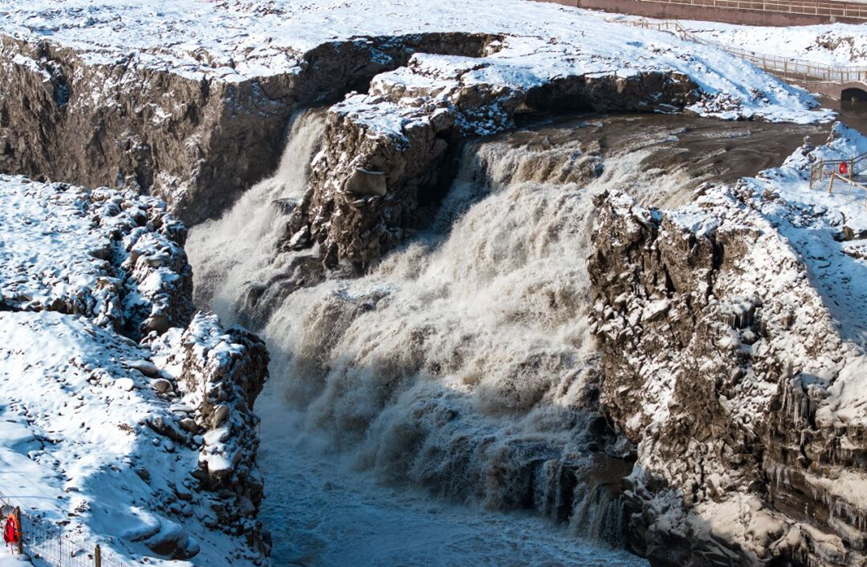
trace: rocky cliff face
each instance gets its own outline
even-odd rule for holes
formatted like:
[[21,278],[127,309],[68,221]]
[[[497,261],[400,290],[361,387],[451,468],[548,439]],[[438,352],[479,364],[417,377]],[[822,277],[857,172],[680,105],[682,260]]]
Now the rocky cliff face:
[[[709,116],[820,120],[823,114],[809,115],[813,100],[751,68],[732,76],[733,57],[706,46],[686,45],[676,37],[642,32],[553,6],[512,1],[467,5],[449,3],[396,5],[366,0],[339,4],[220,1],[174,3],[155,7],[125,0],[110,0],[94,5],[78,0],[60,9],[48,4],[7,2],[0,6],[0,171],[90,186],[128,187],[163,198],[179,219],[191,224],[220,215],[242,192],[274,170],[284,143],[288,118],[297,107],[334,101],[354,90],[364,91],[375,76],[404,67],[417,52],[446,56],[419,73],[419,64],[383,80],[389,93],[376,89],[376,94],[406,107],[417,104],[408,99],[430,98],[444,74],[463,84],[446,97],[482,132],[481,123],[508,118],[522,101],[533,108],[647,109],[669,105]],[[447,57],[485,58],[495,54],[498,61],[460,62],[458,73]],[[683,96],[698,85],[708,85],[704,96]]]
[[354,88],[363,89],[375,74],[402,66],[414,51],[476,56],[496,37],[483,34],[432,33],[394,37],[377,37],[325,43],[301,55],[290,73],[248,78],[219,76],[220,62],[202,63],[203,68],[183,72],[151,66],[144,55],[134,53],[114,61],[95,63],[74,49],[44,39],[20,40],[0,35],[0,167],[0,172],[38,176],[92,187],[109,186],[151,193],[167,201],[174,215],[191,224],[219,214],[247,188],[273,170],[281,153],[286,123],[296,107],[333,99]]
[[603,350],[601,403],[620,432],[637,445],[637,465],[627,482],[631,527],[628,531],[634,548],[658,565],[861,565],[864,561],[865,507],[861,496],[865,478],[860,418],[845,409],[851,402],[839,394],[865,366],[863,347],[844,333],[813,283],[816,274],[784,232],[787,225],[815,231],[828,211],[788,205],[770,185],[764,194],[745,181],[733,191],[713,190],[695,205],[668,214],[643,209],[622,194],[606,194],[598,199],[599,212],[588,269],[597,295],[592,326]]

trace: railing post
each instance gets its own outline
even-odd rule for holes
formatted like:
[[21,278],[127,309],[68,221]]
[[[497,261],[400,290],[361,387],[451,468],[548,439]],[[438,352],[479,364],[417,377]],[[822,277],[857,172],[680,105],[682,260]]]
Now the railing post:
[[19,530],[17,545],[17,551],[19,555],[23,554],[23,528],[21,520],[21,516],[20,507],[16,506],[14,512],[18,526]]
[[101,548],[99,544],[98,543],[95,547],[94,552],[94,567],[100,567],[102,566],[101,557]]

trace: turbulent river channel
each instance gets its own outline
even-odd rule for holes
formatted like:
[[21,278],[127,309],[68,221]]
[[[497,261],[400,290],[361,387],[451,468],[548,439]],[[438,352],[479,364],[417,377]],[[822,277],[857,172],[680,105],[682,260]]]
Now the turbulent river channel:
[[586,115],[527,122],[514,132],[465,143],[458,157],[454,181],[433,224],[364,277],[323,282],[250,306],[250,289],[279,285],[283,263],[275,265],[273,249],[281,219],[271,202],[302,195],[308,164],[317,151],[323,129],[320,111],[296,116],[278,173],[252,188],[222,219],[193,227],[188,244],[199,306],[215,310],[225,321],[250,325],[266,339],[272,357],[271,380],[255,406],[261,421],[259,463],[265,478],[266,496],[260,518],[272,536],[274,565],[320,567],[458,566],[635,566],[647,563],[602,537],[617,514],[592,510],[613,503],[572,487],[566,515],[550,513],[548,489],[535,474],[537,502],[515,503],[505,478],[539,456],[564,465],[581,461],[586,430],[599,424],[585,413],[581,385],[592,379],[597,356],[584,319],[591,300],[585,262],[593,216],[590,194],[621,187],[647,206],[673,207],[690,201],[705,183],[729,183],[779,164],[809,137],[815,145],[824,141],[831,126],[730,122],[666,115]]

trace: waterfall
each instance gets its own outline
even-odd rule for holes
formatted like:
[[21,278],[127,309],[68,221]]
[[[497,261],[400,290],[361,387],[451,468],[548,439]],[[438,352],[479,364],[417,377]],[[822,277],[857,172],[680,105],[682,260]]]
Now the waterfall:
[[323,111],[302,111],[293,116],[289,126],[289,137],[277,170],[271,177],[261,181],[248,190],[222,218],[206,222],[191,229],[186,248],[190,262],[194,269],[195,304],[209,306],[226,322],[237,321],[244,308],[239,302],[251,285],[258,282],[257,278],[279,268],[271,265],[278,239],[282,236],[280,201],[300,198],[303,192],[310,163],[320,144],[325,123]]
[[[607,188],[632,188],[644,202],[665,202],[693,189],[701,180],[673,161],[649,165],[673,138],[664,128],[648,132],[631,126],[618,144],[601,143],[598,134],[605,126],[593,123],[467,142],[458,174],[431,227],[391,254],[363,278],[326,280],[312,286],[279,290],[288,268],[303,269],[303,258],[315,258],[315,252],[282,252],[275,247],[284,225],[276,201],[301,197],[308,165],[322,140],[322,113],[308,112],[296,118],[278,173],[253,187],[224,218],[193,228],[187,248],[194,267],[197,298],[227,319],[258,320],[272,356],[272,381],[290,407],[302,413],[306,430],[327,432],[334,447],[352,456],[355,467],[373,472],[383,482],[412,484],[443,496],[476,503],[490,509],[531,509],[559,521],[570,520],[577,533],[601,537],[621,526],[617,483],[589,482],[591,477],[629,474],[630,462],[607,456],[600,448],[609,443],[594,406],[599,377],[598,355],[586,321],[593,300],[586,268],[594,210],[591,197]],[[251,308],[250,296],[271,298]]]

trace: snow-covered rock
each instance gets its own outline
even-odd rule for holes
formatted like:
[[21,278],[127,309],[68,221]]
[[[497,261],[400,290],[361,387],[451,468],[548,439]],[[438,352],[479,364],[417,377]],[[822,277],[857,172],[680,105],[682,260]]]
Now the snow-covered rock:
[[0,175],[0,262],[4,266],[0,276],[0,310],[31,311],[54,311],[91,318],[100,326],[111,328],[132,338],[138,338],[152,331],[163,332],[171,326],[187,324],[192,311],[192,274],[183,249],[187,229],[167,213],[165,202],[129,191],[106,189],[91,190],[59,183],[50,184],[33,181],[23,177]]
[[[451,56],[478,58],[479,62],[462,61],[464,87],[486,84],[504,91],[526,91],[532,85],[557,87],[563,77],[683,76],[699,87],[703,95],[689,105],[697,113],[719,117],[804,121],[821,120],[828,115],[809,111],[814,103],[808,95],[719,50],[682,41],[672,35],[608,23],[585,11],[523,0],[488,0],[470,3],[412,0],[396,3],[365,0],[354,2],[319,2],[291,0],[245,2],[192,0],[139,3],[128,0],[72,1],[58,7],[51,3],[3,0],[0,11],[0,169],[84,184],[130,187],[160,196],[183,221],[196,222],[218,214],[242,192],[277,166],[285,124],[296,107],[338,98],[382,73],[405,67],[413,53],[439,54],[425,65],[441,76],[427,76],[414,67],[391,76],[392,82],[404,82],[410,92],[454,72]],[[493,131],[508,124],[508,112],[477,105],[470,117],[477,132]],[[401,124],[405,101],[376,107],[377,123]],[[659,106],[647,100],[647,109]]]
[[[149,564],[169,564],[164,560],[195,558],[195,564],[220,565],[230,558],[238,565],[250,564],[262,557],[255,525],[255,507],[235,512],[247,524],[222,518],[220,513],[234,504],[235,494],[230,497],[204,489],[194,475],[198,470],[202,445],[192,433],[180,431],[175,424],[179,416],[172,408],[173,395],[156,391],[152,380],[127,363],[154,357],[155,353],[79,316],[50,312],[4,312],[0,312],[0,386],[4,393],[0,431],[0,465],[8,472],[1,491],[26,513],[51,524],[62,523],[84,541],[101,544],[106,556],[131,565],[146,557]],[[243,453],[244,463],[252,462],[255,452]],[[248,444],[255,443],[255,435],[248,431]],[[155,431],[154,423],[164,424],[160,432]],[[214,534],[213,527],[227,532]],[[168,428],[180,432],[169,436]]]
[[105,189],[88,190],[62,184],[46,184],[19,177],[0,176],[0,388],[4,393],[0,431],[0,463],[9,474],[0,491],[28,516],[73,532],[83,541],[100,544],[107,556],[129,565],[144,559],[157,566],[171,559],[191,559],[202,565],[261,563],[269,551],[256,518],[263,486],[255,465],[258,437],[252,407],[267,375],[267,353],[260,339],[238,327],[224,331],[214,315],[191,315],[191,271],[182,247],[187,229],[166,212],[166,203],[128,191]]
[[637,464],[630,481],[634,545],[647,555],[678,564],[757,565],[779,560],[812,565],[861,565],[867,515],[864,428],[867,421],[863,396],[867,357],[865,259],[854,252],[867,234],[863,191],[857,197],[840,186],[831,194],[825,186],[809,189],[809,167],[820,158],[850,157],[864,151],[867,138],[838,124],[827,146],[800,148],[783,166],[742,181],[733,189],[716,188],[685,208],[663,213],[643,209],[621,193],[602,197],[589,267],[598,300],[592,323],[603,350],[602,403],[618,427],[637,447]]
[[268,354],[263,342],[255,335],[237,326],[224,330],[215,316],[198,313],[186,330],[173,329],[153,344],[159,362],[174,379],[180,399],[176,414],[181,432],[173,425],[163,424],[170,436],[178,435],[182,439],[192,435],[202,439],[198,459],[198,469],[192,473],[207,489],[218,493],[222,502],[212,508],[220,524],[238,526],[248,537],[252,545],[262,546],[255,516],[263,496],[263,482],[254,461],[258,447],[257,418],[252,410],[256,398],[261,391],[268,373]]

